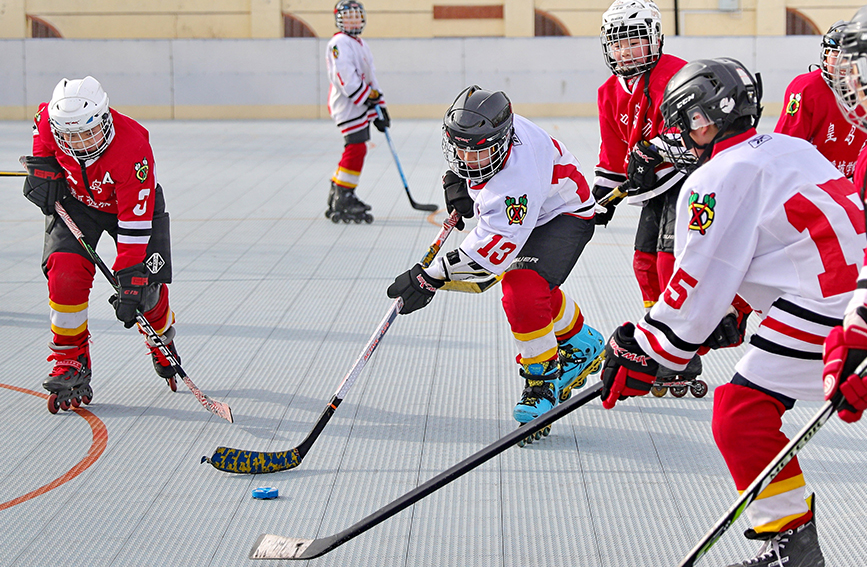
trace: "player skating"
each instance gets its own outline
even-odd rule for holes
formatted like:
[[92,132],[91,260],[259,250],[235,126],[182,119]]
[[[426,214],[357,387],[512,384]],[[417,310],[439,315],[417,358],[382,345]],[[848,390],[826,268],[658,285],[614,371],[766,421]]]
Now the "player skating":
[[443,179],[447,208],[467,218],[477,216],[479,220],[459,247],[434,261],[426,270],[419,264],[397,277],[388,290],[388,297],[404,299],[403,315],[426,306],[446,281],[502,274],[502,303],[518,347],[519,374],[525,379],[525,388],[513,412],[515,419],[525,424],[568,398],[573,388],[583,386],[587,376],[600,368],[605,338],[584,322],[584,316],[577,304],[560,289],[593,234],[595,202],[575,157],[560,143],[530,121],[512,113],[510,100],[502,91],[492,92],[473,85],[462,92],[445,114],[443,129],[443,151],[450,168]]
[[[42,267],[48,281],[52,341],[49,359],[55,364],[43,386],[51,393],[47,406],[52,413],[92,401],[91,362],[89,353],[88,302],[95,272],[94,263],[67,227],[55,214],[54,203],[60,200],[82,232],[86,241],[93,249],[104,231],[116,241],[117,254],[113,267],[120,291],[111,298],[118,319],[128,328],[136,324],[136,312],[141,311],[176,359],[174,315],[169,306],[167,285],[171,280],[169,220],[161,186],[157,183],[154,158],[146,130],[132,119],[109,108],[109,99],[99,82],[89,76],[82,79],[59,81],[49,103],[40,104],[33,128],[33,155],[23,158],[29,173],[24,186],[25,196],[40,207],[46,217]],[[176,391],[175,370],[153,342],[145,338],[156,372]]]
[[784,98],[786,102],[774,131],[805,139],[810,142],[848,178],[852,178],[858,156],[864,146],[867,135],[853,124],[847,122],[837,103],[831,84],[835,71],[842,31],[847,22],[839,21],[830,27],[821,42],[820,68],[797,77],[789,84]]
[[[373,57],[368,45],[360,36],[366,24],[366,15],[363,5],[355,0],[340,0],[334,8],[335,24],[339,30],[327,44],[326,57],[327,72],[330,83],[328,109],[344,139],[344,149],[336,171],[331,179],[326,216],[334,222],[372,222],[371,207],[357,197],[355,191],[358,184],[367,150],[366,143],[370,138],[369,122],[373,121],[375,127],[382,132],[390,125],[390,120],[375,73]],[[376,105],[381,109],[382,119],[377,116]]]
[[[759,135],[754,128],[760,115],[760,86],[744,66],[731,58],[693,61],[676,74],[666,88],[661,106],[666,126],[679,130],[690,153],[674,160],[677,168],[693,172],[686,180],[678,200],[675,233],[675,273],[660,300],[640,322],[623,324],[609,340],[603,372],[603,404],[611,409],[619,399],[648,392],[660,363],[683,368],[713,330],[714,322],[730,307],[727,299],[738,292],[763,318],[743,357],[738,361],[732,381],[714,390],[713,435],[739,490],[744,490],[789,441],[781,430],[781,415],[799,400],[822,400],[822,342],[841,321],[857,275],[857,261],[863,256],[864,209],[853,197],[856,188],[807,141],[779,134]],[[793,459],[745,511],[753,526],[745,536],[765,541],[756,557],[736,565],[803,567],[824,566],[815,526],[813,499],[805,500],[805,482],[797,460]]]

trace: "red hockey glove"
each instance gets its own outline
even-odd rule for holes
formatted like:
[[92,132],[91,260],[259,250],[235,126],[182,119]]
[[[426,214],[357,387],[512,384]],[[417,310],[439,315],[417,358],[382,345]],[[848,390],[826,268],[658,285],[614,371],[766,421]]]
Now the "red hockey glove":
[[404,303],[399,312],[401,314],[407,314],[424,307],[431,301],[437,289],[443,286],[445,282],[434,278],[428,275],[420,264],[416,264],[413,268],[397,276],[392,284],[387,288],[387,296],[394,299],[401,297]]
[[841,419],[849,424],[858,421],[867,407],[867,378],[854,374],[854,370],[867,356],[867,306],[860,306],[854,314],[846,319],[847,327],[835,327],[825,340],[823,358],[825,365],[823,373],[823,382],[825,399],[834,401]]
[[659,367],[658,363],[644,353],[634,339],[635,326],[628,322],[617,328],[609,340],[605,350],[605,360],[602,372],[603,387],[601,393],[603,405],[607,410],[613,408],[618,400],[622,400],[632,396],[643,396],[649,392],[654,382]]

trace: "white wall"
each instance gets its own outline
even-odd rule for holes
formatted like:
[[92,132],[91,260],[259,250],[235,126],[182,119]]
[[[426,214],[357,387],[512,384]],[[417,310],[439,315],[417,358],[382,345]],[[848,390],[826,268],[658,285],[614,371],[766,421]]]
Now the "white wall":
[[[28,119],[39,103],[50,98],[53,87],[62,77],[75,78],[90,74],[102,82],[114,106],[142,118],[305,118],[328,117],[325,107],[328,85],[323,58],[327,39],[221,40],[0,40],[0,119]],[[438,117],[465,86],[475,83],[489,89],[505,90],[518,111],[531,116],[594,115],[596,88],[609,76],[597,38],[555,37],[527,38],[370,39],[378,75],[393,116]],[[786,84],[819,60],[819,36],[791,36],[787,37],[666,37],[665,51],[688,60],[728,55],[742,61],[748,67],[764,76],[766,112],[779,112]]]

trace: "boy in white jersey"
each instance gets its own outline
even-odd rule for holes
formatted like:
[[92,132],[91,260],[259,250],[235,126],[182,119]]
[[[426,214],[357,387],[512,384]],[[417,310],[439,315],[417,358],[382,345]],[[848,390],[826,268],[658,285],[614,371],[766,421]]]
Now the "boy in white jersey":
[[477,216],[479,220],[458,248],[436,259],[428,269],[419,264],[397,277],[388,290],[389,297],[405,300],[401,313],[409,313],[427,305],[444,282],[502,273],[503,305],[519,350],[518,361],[526,386],[513,412],[517,421],[524,424],[568,398],[573,387],[583,386],[587,376],[600,368],[605,338],[585,323],[578,305],[560,289],[593,233],[595,202],[575,157],[563,145],[528,120],[512,113],[510,100],[502,91],[492,92],[471,85],[460,94],[444,116],[443,151],[450,168],[443,179],[447,208],[467,218]]
[[[358,184],[367,150],[366,143],[370,138],[369,122],[373,121],[375,127],[382,133],[390,124],[390,119],[376,78],[372,54],[367,44],[360,36],[366,24],[366,15],[363,5],[355,0],[339,0],[334,10],[336,27],[340,30],[328,43],[326,53],[327,73],[330,81],[328,110],[344,138],[344,150],[337,168],[331,180],[326,216],[334,222],[372,222],[373,218],[368,211],[372,208],[356,197],[355,190]],[[382,118],[378,117],[376,106],[382,111]]]
[[[781,429],[781,416],[799,400],[822,400],[822,343],[833,327],[840,324],[857,276],[857,264],[863,254],[865,226],[863,207],[852,184],[807,141],[780,134],[760,135],[754,130],[760,116],[761,86],[739,61],[724,58],[690,62],[673,77],[665,89],[661,108],[667,128],[679,130],[688,152],[673,156],[676,167],[689,173],[678,200],[675,233],[675,272],[659,303],[637,324],[624,323],[608,341],[603,378],[603,405],[610,410],[619,399],[647,393],[659,363],[682,368],[700,348],[737,293],[763,318],[730,382],[714,390],[713,434],[738,489],[744,491],[789,441]],[[824,567],[813,515],[812,498],[805,502],[805,481],[796,458],[792,460],[745,511],[753,526],[745,535],[765,542],[757,556],[736,566]]]

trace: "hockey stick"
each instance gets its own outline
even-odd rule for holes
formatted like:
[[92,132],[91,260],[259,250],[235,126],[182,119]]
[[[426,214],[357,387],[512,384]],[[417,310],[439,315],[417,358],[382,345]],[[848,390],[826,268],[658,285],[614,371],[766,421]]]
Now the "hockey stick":
[[[757,477],[735,502],[681,562],[678,567],[692,567],[720,538],[731,526],[744,511],[799,452],[831,417],[836,410],[836,399],[825,402],[820,409],[798,433],[778,454]],[[858,366],[854,373],[861,377],[867,369],[867,359]]]
[[[343,379],[335,393],[311,430],[299,446],[286,451],[266,452],[249,451],[221,446],[216,449],[211,457],[203,456],[200,463],[208,462],[217,469],[228,472],[246,474],[262,474],[292,469],[299,465],[319,436],[353,384],[360,374],[367,362],[394,321],[403,305],[403,298],[397,298],[366,345],[350,370]],[[457,212],[453,212],[443,223],[441,230],[420,263],[426,268],[431,263],[460,218]]]
[[0,177],[12,177],[25,176],[25,177],[29,174],[25,171],[0,171]]
[[308,539],[292,538],[269,534],[260,535],[249,554],[249,559],[287,559],[306,560],[322,556],[405,509],[517,444],[522,439],[539,431],[578,408],[600,396],[602,385],[600,381],[557,407],[509,433],[498,440],[383,507],[339,533],[326,537],[312,540]]
[[467,293],[482,293],[491,288],[502,279],[504,274],[492,275],[486,278],[478,280],[448,280],[440,290],[451,291],[455,291]]
[[[197,399],[208,411],[233,423],[233,418],[230,407],[224,403],[212,400],[199,389],[186,374],[174,356],[141,312],[137,309],[136,320],[151,341],[155,344]],[[85,241],[83,234],[60,202],[56,200],[54,209],[78,241],[84,248],[95,264],[107,279],[117,293],[120,293],[117,279],[97,254],[95,250]]]
[[[421,204],[416,202],[412,197],[409,189],[408,184],[400,163],[394,146],[389,131],[389,126],[382,129],[394,159],[408,198],[412,207],[417,210],[432,212],[438,210],[438,206],[434,204]],[[382,110],[380,108],[378,104],[375,107],[379,119],[383,118]]]

